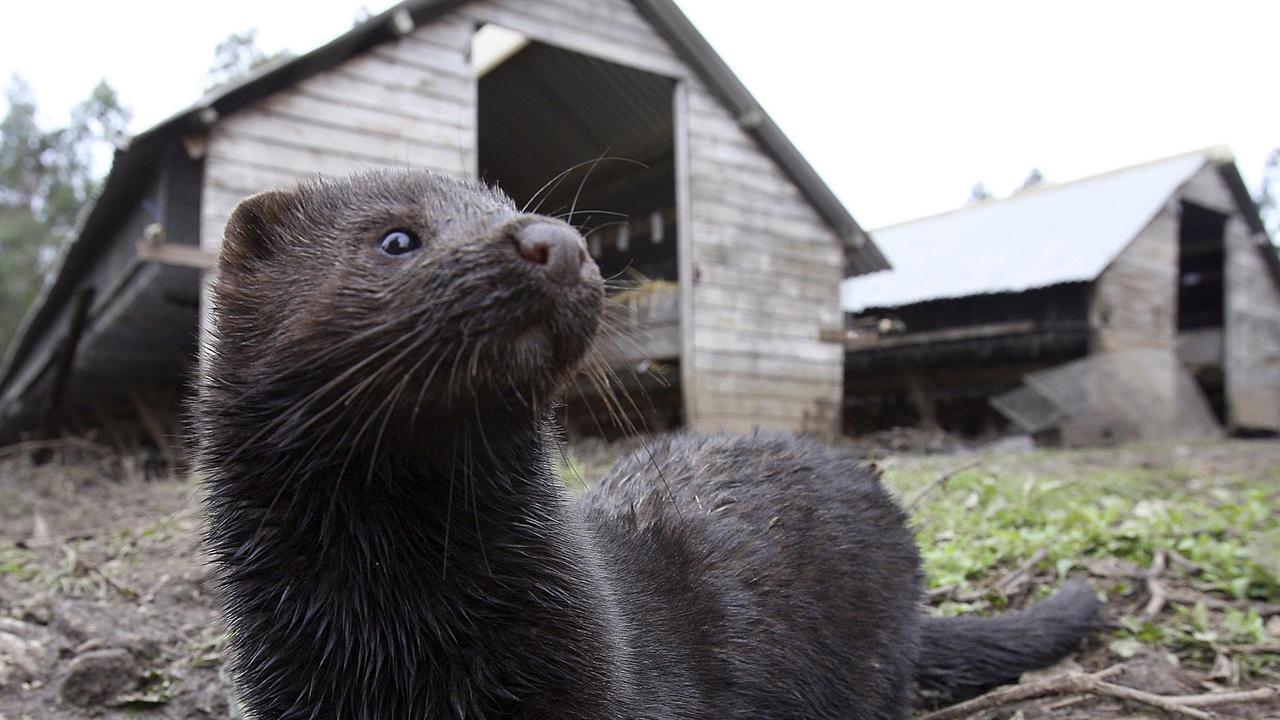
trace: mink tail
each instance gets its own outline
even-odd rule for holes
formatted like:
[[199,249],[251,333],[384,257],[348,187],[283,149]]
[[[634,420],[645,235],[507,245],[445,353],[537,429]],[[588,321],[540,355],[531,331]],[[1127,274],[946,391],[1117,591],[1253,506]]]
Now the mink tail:
[[915,679],[922,694],[934,701],[955,701],[974,696],[994,687],[1015,682],[1023,672],[1049,666],[1071,652],[1094,626],[1101,606],[1091,585],[1082,581],[1069,581],[1053,596],[1024,610],[992,617],[965,616],[942,618],[928,617],[923,624],[922,646],[915,670]]

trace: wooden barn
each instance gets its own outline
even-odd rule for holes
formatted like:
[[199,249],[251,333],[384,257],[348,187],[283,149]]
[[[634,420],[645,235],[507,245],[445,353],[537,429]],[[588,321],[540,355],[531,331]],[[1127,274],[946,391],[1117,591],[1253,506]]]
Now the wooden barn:
[[[883,255],[671,0],[408,0],[305,55],[262,69],[131,139],[117,154],[110,175],[50,286],[27,317],[0,370],[0,437],[91,430],[122,436],[138,426],[156,438],[171,433],[197,344],[202,285],[232,208],[248,194],[318,174],[341,174],[374,166],[414,167],[485,179],[523,203],[536,199],[544,213],[565,212],[580,191],[573,222],[585,227],[592,252],[607,276],[637,280],[613,311],[630,336],[606,350],[628,382],[649,387],[629,411],[650,428],[684,425],[697,429],[767,427],[828,434],[839,426],[843,373],[842,348],[828,337],[841,327],[840,284],[844,277],[887,268]],[[538,191],[568,168],[577,168],[541,195]],[[570,405],[571,424],[584,416]]]
[[1006,423],[988,400],[1018,387],[1029,374],[1085,357],[1139,350],[1163,352],[1193,377],[1222,427],[1240,433],[1280,431],[1280,263],[1232,158],[1221,150],[1178,156],[1069,183],[1031,188],[1009,197],[875,231],[873,237],[895,269],[846,280],[842,288],[846,321],[846,430],[856,432],[898,425],[936,425],[955,432],[978,434]]

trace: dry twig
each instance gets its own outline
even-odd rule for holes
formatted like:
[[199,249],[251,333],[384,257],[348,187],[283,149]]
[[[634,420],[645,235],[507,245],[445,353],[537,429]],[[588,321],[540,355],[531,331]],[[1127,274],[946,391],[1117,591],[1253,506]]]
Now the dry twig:
[[1048,546],[1040,548],[1027,559],[1001,578],[992,584],[961,593],[956,592],[958,586],[954,585],[930,591],[928,597],[932,599],[939,597],[951,597],[960,602],[973,602],[986,597],[988,593],[994,591],[1004,595],[1009,595],[1017,582],[1033,569],[1035,565],[1044,559],[1048,553]]
[[1148,620],[1154,618],[1163,610],[1168,598],[1167,592],[1159,579],[1166,569],[1168,556],[1162,548],[1155,551],[1152,566],[1146,576],[1146,586],[1150,597],[1140,616]]
[[977,712],[1050,695],[1067,694],[1084,694],[1083,682],[1101,680],[1115,675],[1123,671],[1123,666],[1116,665],[1093,674],[1071,673],[1029,683],[1001,687],[975,698],[921,715],[916,720],[949,720],[968,717]]
[[1030,572],[1033,568],[1048,555],[1048,546],[1042,546],[1026,560],[993,585],[993,589],[1007,594],[1017,582]]
[[1175,714],[1200,720],[1212,720],[1213,715],[1197,708],[1249,702],[1257,702],[1280,697],[1280,686],[1270,686],[1244,691],[1174,696],[1164,696],[1104,681],[1123,670],[1123,666],[1117,665],[1092,674],[1070,673],[1039,681],[1000,688],[974,699],[922,715],[916,720],[951,720],[970,716],[978,712],[1051,695],[1098,695],[1142,704]]
[[136,599],[140,597],[139,593],[135,590],[123,584],[108,574],[99,567],[95,566],[87,566],[87,569],[102,578],[106,584],[119,593],[131,599]]
[[973,460],[956,467],[937,477],[926,486],[920,490],[906,503],[904,507],[909,512],[913,511],[925,497],[957,475],[967,470],[974,468],[979,464],[979,460]]
[[1205,707],[1241,703],[1253,703],[1280,697],[1280,685],[1270,685],[1250,690],[1199,694],[1195,695],[1174,696],[1167,698],[1185,706]]
[[1191,560],[1172,548],[1165,549],[1165,551],[1169,559],[1175,563],[1182,566],[1189,574],[1200,574],[1204,569],[1202,565]]
[[1226,600],[1197,590],[1168,589],[1167,594],[1168,600],[1191,605],[1202,603],[1209,609],[1219,610],[1228,609],[1253,610],[1263,617],[1267,617],[1280,614],[1280,604]]

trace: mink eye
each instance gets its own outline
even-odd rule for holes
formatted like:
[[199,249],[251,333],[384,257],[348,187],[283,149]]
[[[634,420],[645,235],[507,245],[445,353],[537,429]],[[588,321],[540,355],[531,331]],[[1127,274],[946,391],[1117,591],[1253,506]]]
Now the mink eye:
[[397,256],[407,254],[420,249],[421,243],[417,236],[410,231],[398,229],[389,231],[379,241],[378,247],[384,253],[391,256]]

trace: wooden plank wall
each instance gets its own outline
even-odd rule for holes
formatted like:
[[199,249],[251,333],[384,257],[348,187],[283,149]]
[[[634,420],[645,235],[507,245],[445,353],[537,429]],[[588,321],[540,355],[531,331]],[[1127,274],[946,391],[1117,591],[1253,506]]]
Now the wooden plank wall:
[[1225,312],[1225,372],[1228,420],[1233,429],[1280,431],[1280,290],[1258,247],[1259,237],[1252,235],[1241,219],[1233,218],[1228,224],[1226,268],[1227,293]]
[[757,427],[835,435],[840,428],[843,379],[843,347],[820,340],[820,330],[843,326],[838,296],[844,256],[838,239],[790,181],[698,79],[688,81],[688,154],[693,286],[691,424],[698,429],[746,430]]
[[1178,204],[1175,197],[1121,253],[1095,281],[1089,321],[1093,330],[1093,352],[1100,352],[1145,349],[1166,349],[1173,351],[1176,347],[1178,262]]
[[[1144,387],[1151,393],[1140,397],[1143,403],[1160,403],[1166,415],[1174,413],[1176,406],[1176,365],[1179,232],[1179,203],[1174,197],[1104,271],[1094,283],[1089,319],[1092,330],[1091,353],[1156,351],[1168,361],[1147,365]],[[1118,393],[1107,372],[1095,371],[1083,378],[1084,391],[1088,394],[1091,411],[1082,422],[1067,423],[1061,429],[1063,442],[1071,447],[1131,439],[1115,428],[1104,427],[1103,418],[1125,418],[1124,404],[1130,400]]]
[[689,112],[684,124],[689,205],[682,248],[689,248],[681,292],[693,289],[683,314],[687,420],[694,430],[765,428],[831,433],[838,426],[842,384],[842,348],[819,340],[820,328],[840,326],[839,294],[843,257],[837,238],[779,169],[627,0],[483,0],[467,5],[393,43],[389,43],[306,80],[216,124],[208,136],[201,231],[203,247],[217,249],[227,217],[241,197],[315,173],[337,174],[377,165],[425,167],[448,173],[473,174],[476,162],[475,117],[476,90],[468,59],[473,30],[480,23],[495,23],[542,42],[681,80]]
[[417,167],[461,175],[472,173],[475,162],[475,87],[468,58],[472,27],[461,19],[445,19],[302,81],[218,122],[207,137],[201,224],[201,246],[212,249],[219,248],[224,224],[240,198],[317,174],[337,175],[378,166]]

